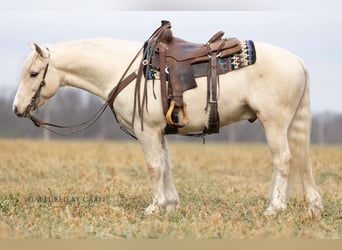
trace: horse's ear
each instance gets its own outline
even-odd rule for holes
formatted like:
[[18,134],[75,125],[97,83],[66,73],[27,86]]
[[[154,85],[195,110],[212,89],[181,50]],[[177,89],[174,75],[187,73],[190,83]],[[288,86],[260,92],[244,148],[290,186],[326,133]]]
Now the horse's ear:
[[41,57],[46,58],[48,57],[48,54],[46,50],[42,48],[38,45],[35,43],[34,42],[34,47],[36,51]]
[[31,43],[28,43],[28,46],[33,50],[35,50],[35,46]]

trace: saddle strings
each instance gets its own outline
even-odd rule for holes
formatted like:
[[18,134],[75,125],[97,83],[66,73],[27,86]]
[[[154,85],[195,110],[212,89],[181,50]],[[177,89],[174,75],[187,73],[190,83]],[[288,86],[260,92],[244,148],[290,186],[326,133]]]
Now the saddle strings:
[[[134,102],[132,120],[132,126],[134,126],[135,116],[137,108],[140,119],[141,130],[145,130],[144,129],[143,119],[144,113],[143,114],[144,105],[147,111],[148,110],[147,87],[147,76],[150,64],[152,59],[153,53],[156,47],[158,40],[163,32],[167,29],[171,28],[171,24],[167,21],[166,23],[162,22],[162,26],[157,29],[149,38],[145,43],[146,47],[144,45],[145,49],[139,66],[134,95]],[[146,67],[144,86],[142,101],[141,100],[140,90],[141,84],[141,80],[143,73],[143,69],[145,65]],[[145,56],[150,52],[148,58]],[[146,61],[144,66],[143,62]]]

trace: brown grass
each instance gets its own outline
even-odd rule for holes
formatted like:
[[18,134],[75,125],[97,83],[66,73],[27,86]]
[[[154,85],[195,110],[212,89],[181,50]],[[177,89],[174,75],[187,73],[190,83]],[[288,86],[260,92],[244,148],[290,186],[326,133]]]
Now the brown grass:
[[134,142],[43,141],[23,140],[0,140],[0,238],[169,238],[173,239],[186,238],[194,239],[201,238],[342,238],[342,191],[342,147],[312,147],[312,157],[316,182],[324,200],[325,211],[321,219],[311,220],[305,218],[304,208],[305,204],[300,195],[290,200],[288,210],[275,218],[268,220],[262,215],[268,203],[267,196],[269,190],[272,168],[270,155],[266,146],[260,145],[247,145],[205,144],[170,144],[174,166],[175,183],[180,195],[182,206],[177,211],[150,216],[144,216],[144,211],[151,199],[151,187],[140,146]]

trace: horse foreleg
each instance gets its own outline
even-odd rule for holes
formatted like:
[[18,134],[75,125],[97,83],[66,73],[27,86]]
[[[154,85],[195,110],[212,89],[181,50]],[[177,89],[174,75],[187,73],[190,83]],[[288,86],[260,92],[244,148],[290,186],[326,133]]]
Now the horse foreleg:
[[145,128],[143,132],[141,131],[136,134],[142,146],[146,161],[148,170],[152,184],[152,190],[153,194],[152,203],[146,208],[145,213],[149,214],[160,211],[164,209],[168,210],[168,211],[173,209],[177,206],[179,201],[177,193],[173,183],[173,180],[171,171],[172,169],[169,162],[167,148],[163,135],[160,131],[153,131],[153,129]]
[[166,209],[167,211],[171,211],[175,209],[179,204],[179,198],[178,194],[174,185],[172,171],[173,166],[172,165],[171,160],[169,156],[168,148],[164,137],[163,136],[162,144],[164,156],[163,158],[164,160],[164,167],[165,165],[164,174],[164,185],[165,195],[167,200]]

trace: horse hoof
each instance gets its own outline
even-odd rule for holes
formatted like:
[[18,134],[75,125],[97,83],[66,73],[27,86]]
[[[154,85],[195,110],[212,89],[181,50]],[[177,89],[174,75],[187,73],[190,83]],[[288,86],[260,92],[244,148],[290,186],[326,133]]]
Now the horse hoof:
[[312,205],[314,204],[310,204],[308,208],[307,207],[306,215],[308,219],[317,219],[321,218],[322,212],[323,212],[323,208],[321,204],[317,205],[318,204]]
[[277,212],[272,208],[274,207],[269,207],[265,210],[264,215],[266,218],[271,218],[276,216],[277,214]]
[[154,204],[150,204],[145,210],[144,214],[147,215],[151,215],[157,213],[161,212],[160,211],[160,207]]
[[171,203],[166,206],[166,210],[167,212],[171,212],[177,210],[179,207],[178,202],[176,203]]
[[264,215],[264,216],[268,218],[273,217],[282,212],[285,211],[287,207],[286,204],[282,204],[282,205],[278,207],[277,205],[277,207],[272,204],[265,210]]
[[145,215],[149,215],[157,213],[159,213],[163,210],[167,210],[165,211],[170,212],[174,211],[179,208],[179,203],[177,200],[176,202],[172,202],[164,206],[163,207],[157,204],[151,204],[146,208],[144,213]]
[[306,212],[306,216],[311,219],[318,218],[320,218],[324,210],[322,202],[322,199],[318,192],[315,192],[314,195],[312,195],[311,199],[310,199],[306,197],[307,202],[308,206]]

